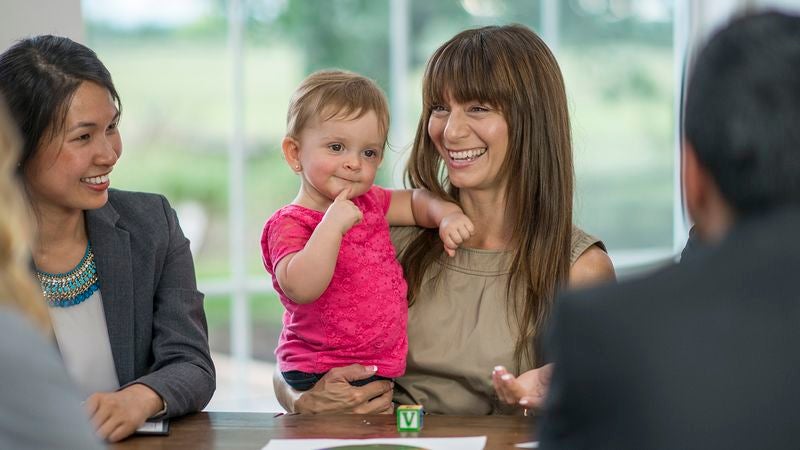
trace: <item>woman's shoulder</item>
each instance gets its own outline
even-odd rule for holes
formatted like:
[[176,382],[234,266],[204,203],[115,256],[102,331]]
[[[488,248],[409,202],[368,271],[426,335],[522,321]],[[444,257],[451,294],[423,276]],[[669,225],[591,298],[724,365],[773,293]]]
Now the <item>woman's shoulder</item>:
[[578,287],[591,285],[616,279],[612,262],[608,254],[604,243],[598,238],[573,225],[570,261],[569,287]]
[[129,212],[133,213],[140,212],[151,212],[158,209],[165,209],[169,204],[166,198],[160,194],[119,190],[115,189],[109,189],[109,203],[121,216],[125,212]]
[[165,197],[159,194],[118,190],[109,190],[109,200],[107,205],[87,216],[92,220],[109,223],[133,233],[148,234],[152,233],[153,238],[168,234],[164,231],[172,228],[177,222],[176,214]]
[[[0,327],[6,335],[14,338],[0,340],[0,374],[4,387],[1,398],[3,411],[0,415],[0,429],[15,431],[10,435],[4,434],[0,440],[5,448],[76,448],[97,449],[101,448],[93,434],[88,422],[82,418],[81,397],[69,379],[55,347],[34,326],[25,315],[0,305]],[[52,433],[41,433],[40,423],[45,423],[53,429],[64,430],[57,436]]]
[[605,244],[598,238],[586,232],[577,226],[572,226],[570,261],[570,265],[574,265],[581,256],[589,249],[593,246],[596,246],[604,252],[607,252]]

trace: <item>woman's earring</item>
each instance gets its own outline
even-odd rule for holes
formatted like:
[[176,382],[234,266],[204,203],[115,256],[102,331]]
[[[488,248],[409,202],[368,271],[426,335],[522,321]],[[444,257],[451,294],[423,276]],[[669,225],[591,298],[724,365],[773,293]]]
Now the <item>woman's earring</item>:
[[300,171],[301,170],[301,166],[298,164],[299,165],[295,165],[295,169],[296,171]]

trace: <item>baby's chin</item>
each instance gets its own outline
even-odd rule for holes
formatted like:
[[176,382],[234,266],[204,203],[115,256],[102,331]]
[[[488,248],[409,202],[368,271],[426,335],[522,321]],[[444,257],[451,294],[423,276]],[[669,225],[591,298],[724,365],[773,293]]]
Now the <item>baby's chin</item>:
[[[358,184],[360,185],[353,185],[349,186],[350,191],[347,196],[348,200],[358,197],[364,194],[369,191],[370,186],[365,186]],[[344,189],[343,189],[333,194],[330,198],[332,201],[342,193]]]

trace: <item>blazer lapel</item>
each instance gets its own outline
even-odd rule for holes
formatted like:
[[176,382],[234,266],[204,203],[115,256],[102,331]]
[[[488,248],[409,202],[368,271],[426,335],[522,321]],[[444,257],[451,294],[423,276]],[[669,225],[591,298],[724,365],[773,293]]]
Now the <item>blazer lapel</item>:
[[103,208],[86,212],[88,234],[95,256],[102,299],[112,353],[119,382],[123,386],[134,379],[134,295],[131,256],[130,237],[129,232],[117,226],[119,215],[109,201]]

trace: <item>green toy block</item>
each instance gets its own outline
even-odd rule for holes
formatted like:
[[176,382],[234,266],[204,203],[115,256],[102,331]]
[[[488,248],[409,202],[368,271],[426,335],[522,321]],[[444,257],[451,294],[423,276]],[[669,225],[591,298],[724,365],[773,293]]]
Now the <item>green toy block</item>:
[[423,409],[421,405],[399,405],[396,409],[398,432],[417,432],[421,430],[423,426]]

